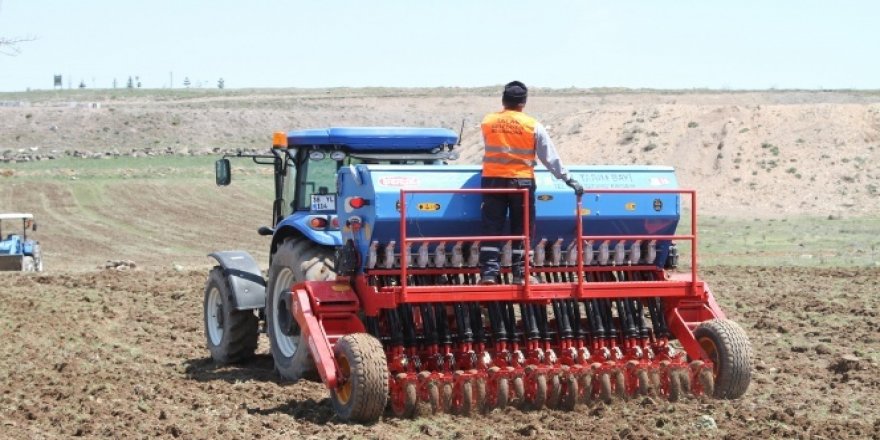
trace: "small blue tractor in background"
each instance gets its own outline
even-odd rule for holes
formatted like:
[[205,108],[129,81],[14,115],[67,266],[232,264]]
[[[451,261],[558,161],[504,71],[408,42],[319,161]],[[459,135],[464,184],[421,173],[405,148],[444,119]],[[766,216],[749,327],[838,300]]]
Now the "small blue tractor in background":
[[[0,271],[42,272],[43,264],[39,242],[27,237],[28,230],[36,231],[37,226],[33,219],[33,214],[27,213],[5,213],[0,215]],[[21,221],[21,234],[18,234],[17,223]],[[14,229],[8,225],[15,225]]]

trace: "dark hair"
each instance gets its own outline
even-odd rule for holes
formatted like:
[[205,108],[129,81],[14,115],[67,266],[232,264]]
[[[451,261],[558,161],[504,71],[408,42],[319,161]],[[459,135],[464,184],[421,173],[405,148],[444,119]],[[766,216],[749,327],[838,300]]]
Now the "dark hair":
[[518,105],[526,103],[528,90],[524,83],[517,81],[513,81],[505,85],[502,97],[502,104],[506,107],[514,107]]

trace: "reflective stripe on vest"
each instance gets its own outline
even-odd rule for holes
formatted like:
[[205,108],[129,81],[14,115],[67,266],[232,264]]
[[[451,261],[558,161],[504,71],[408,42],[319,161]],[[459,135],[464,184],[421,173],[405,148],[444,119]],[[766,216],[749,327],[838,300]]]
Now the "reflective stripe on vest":
[[481,125],[485,146],[485,151],[483,161],[483,177],[524,178],[534,178],[535,154],[535,127],[537,123],[535,119],[521,112],[506,110],[501,112],[488,114],[483,120]]

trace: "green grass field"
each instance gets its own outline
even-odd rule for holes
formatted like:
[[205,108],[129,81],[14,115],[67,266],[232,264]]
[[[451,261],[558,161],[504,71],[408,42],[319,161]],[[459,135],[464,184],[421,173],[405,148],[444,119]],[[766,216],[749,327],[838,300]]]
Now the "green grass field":
[[[145,201],[153,203],[167,202],[176,207],[221,205],[221,210],[240,219],[269,217],[272,198],[272,167],[257,165],[247,159],[233,160],[233,184],[228,190],[213,186],[215,156],[159,156],[140,158],[122,157],[99,159],[64,158],[56,160],[0,165],[0,171],[12,172],[12,176],[0,178],[0,184],[13,183],[35,189],[40,182],[63,187],[77,208],[63,215],[81,216],[80,220],[137,236],[154,232],[138,232],[141,225],[106,218],[108,214],[125,199],[113,194],[122,188],[148,188],[167,197],[152,195]],[[835,218],[802,216],[786,218],[733,218],[705,215],[699,218],[699,264],[706,266],[724,265],[858,267],[880,267],[880,217],[853,217]],[[155,215],[166,223],[186,223],[190,218],[175,218],[187,214],[170,211],[158,212],[158,207]],[[690,259],[690,243],[680,242],[682,267],[688,267]],[[677,232],[684,235],[689,229],[689,215],[685,214]],[[44,207],[52,209],[53,198],[45,195]],[[201,241],[194,234],[189,239],[195,246]],[[218,222],[228,221],[229,216],[216,218]],[[183,227],[177,234],[189,234]],[[142,196],[135,189],[132,197]],[[175,246],[173,239],[164,246]],[[248,199],[246,204],[241,203],[241,197]],[[236,237],[227,237],[234,244]],[[200,253],[201,248],[189,253]]]

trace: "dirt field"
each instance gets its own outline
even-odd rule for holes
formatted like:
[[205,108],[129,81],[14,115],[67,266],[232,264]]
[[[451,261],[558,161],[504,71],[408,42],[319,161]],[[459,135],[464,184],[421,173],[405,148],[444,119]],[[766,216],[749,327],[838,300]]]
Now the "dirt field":
[[[188,157],[185,152],[268,146],[271,131],[335,125],[412,125],[458,127],[465,118],[462,163],[479,162],[478,118],[499,105],[498,89],[447,89],[367,89],[228,91],[89,91],[0,94],[0,155],[56,153],[62,159],[0,164],[0,211],[35,212],[47,270],[44,274],[0,273],[0,438],[27,439],[85,437],[136,438],[537,438],[826,438],[880,439],[880,293],[880,94],[873,92],[732,92],[534,90],[527,110],[546,124],[565,162],[573,164],[651,164],[675,166],[681,185],[700,191],[701,275],[710,283],[723,309],[749,332],[756,356],[752,387],[740,401],[690,400],[673,404],[649,398],[578,408],[576,412],[503,410],[467,419],[445,415],[406,421],[387,417],[372,427],[338,423],[322,385],[314,383],[282,384],[274,373],[265,336],[253,363],[219,368],[211,362],[204,343],[201,307],[210,251],[245,248],[264,266],[269,242],[254,231],[270,220],[271,171],[236,164],[233,186],[218,189],[213,183],[213,156]],[[137,158],[116,153],[147,148],[180,152],[179,156]],[[106,260],[134,260],[138,268],[124,272],[102,269]],[[106,152],[107,160],[69,158],[70,151]]]
[[[880,269],[712,268],[704,272],[729,316],[741,323],[748,332],[757,355],[754,382],[745,397],[736,401],[686,401],[673,404],[647,398],[577,409],[574,413],[552,411],[526,412],[510,409],[468,419],[445,415],[413,420],[385,419],[372,427],[337,423],[323,386],[313,383],[281,384],[273,373],[271,359],[265,353],[246,365],[218,368],[213,365],[204,346],[201,318],[204,271],[181,272],[117,271],[43,275],[0,274],[0,423],[4,438],[62,438],[74,436],[126,438],[169,437],[194,438],[509,438],[726,438],[880,438],[880,270]],[[268,351],[263,337],[260,353]]]

